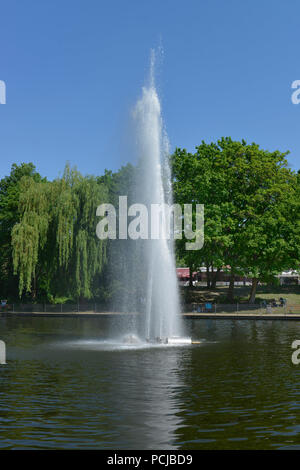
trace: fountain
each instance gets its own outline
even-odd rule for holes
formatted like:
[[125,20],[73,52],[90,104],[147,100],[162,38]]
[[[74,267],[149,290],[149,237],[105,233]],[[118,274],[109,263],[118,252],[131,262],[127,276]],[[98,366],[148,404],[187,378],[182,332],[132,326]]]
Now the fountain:
[[[154,72],[155,55],[152,50],[149,84],[143,87],[141,98],[137,102],[133,113],[136,124],[137,146],[139,161],[135,184],[138,201],[146,206],[151,217],[151,237],[146,240],[139,240],[141,243],[138,255],[145,274],[143,281],[140,277],[136,282],[141,283],[145,296],[143,311],[143,320],[142,333],[145,339],[149,342],[172,344],[191,344],[191,339],[182,337],[182,324],[180,316],[179,298],[175,266],[174,247],[170,225],[171,221],[167,212],[167,206],[172,206],[172,197],[171,176],[169,162],[169,145],[167,135],[164,129],[159,98],[155,87]],[[160,218],[152,218],[152,205],[159,205],[160,211]]]

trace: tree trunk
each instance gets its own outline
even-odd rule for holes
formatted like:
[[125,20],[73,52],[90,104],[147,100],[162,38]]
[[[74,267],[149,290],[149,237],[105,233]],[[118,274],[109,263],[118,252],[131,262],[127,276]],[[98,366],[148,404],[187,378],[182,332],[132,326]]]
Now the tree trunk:
[[206,265],[206,269],[207,283],[207,288],[210,289],[211,285],[211,281],[210,274],[209,265]]
[[220,268],[217,268],[217,270],[213,275],[212,283],[211,284],[211,288],[215,289],[216,287],[217,278],[220,271]]
[[258,278],[252,278],[252,283],[250,295],[249,299],[249,303],[255,303],[256,292],[258,283]]
[[36,299],[37,290],[36,281],[36,276],[34,276],[32,290],[32,298],[34,302]]
[[232,272],[231,271],[230,280],[227,296],[227,299],[228,301],[233,302],[234,300],[234,288],[235,274]]
[[189,287],[193,287],[193,268],[191,265],[189,268]]

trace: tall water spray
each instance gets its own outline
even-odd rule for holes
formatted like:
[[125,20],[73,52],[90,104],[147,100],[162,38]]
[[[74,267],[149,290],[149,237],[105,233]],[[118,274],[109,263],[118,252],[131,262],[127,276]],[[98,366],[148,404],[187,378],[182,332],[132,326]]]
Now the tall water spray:
[[[170,231],[170,219],[167,206],[172,206],[172,191],[169,161],[169,143],[163,124],[160,101],[155,87],[154,74],[154,52],[151,58],[150,83],[142,89],[142,97],[138,100],[134,109],[134,115],[137,125],[137,141],[139,160],[139,169],[137,173],[136,194],[139,198],[138,202],[145,204],[148,209],[149,219],[149,240],[142,240],[142,248],[139,252],[140,260],[145,274],[144,285],[145,292],[143,314],[143,326],[145,338],[152,340],[159,338],[163,339],[173,336],[180,336],[182,328],[180,316],[179,299],[173,246],[172,229]],[[160,220],[151,217],[151,227],[152,239],[150,235],[150,214],[154,204],[160,204]],[[141,279],[136,282],[143,282]]]

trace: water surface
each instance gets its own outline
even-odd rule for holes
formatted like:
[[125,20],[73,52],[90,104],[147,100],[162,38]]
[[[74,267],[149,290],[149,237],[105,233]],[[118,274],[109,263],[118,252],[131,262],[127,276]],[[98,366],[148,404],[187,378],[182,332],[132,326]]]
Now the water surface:
[[15,449],[79,448],[98,449],[300,449],[300,367],[291,363],[291,343],[300,337],[300,322],[286,321],[218,320],[186,320],[186,327],[193,338],[202,340],[200,345],[180,347],[127,347],[109,339],[108,320],[101,318],[40,318],[7,316],[0,318],[0,338],[7,343],[7,365],[0,368],[0,447]]

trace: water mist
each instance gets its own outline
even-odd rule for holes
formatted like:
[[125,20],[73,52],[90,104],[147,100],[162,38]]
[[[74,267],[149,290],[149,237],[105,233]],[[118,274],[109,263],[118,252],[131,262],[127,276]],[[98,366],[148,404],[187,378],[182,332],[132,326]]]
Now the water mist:
[[[143,241],[143,248],[140,253],[146,274],[146,283],[144,321],[144,334],[147,339],[162,339],[181,334],[181,327],[178,291],[173,246],[173,240],[168,237],[172,230],[167,226],[170,222],[165,204],[172,205],[172,192],[169,161],[169,145],[163,124],[160,101],[154,84],[154,54],[152,54],[149,84],[143,88],[141,97],[134,108],[134,115],[137,125],[137,143],[139,159],[139,171],[137,172],[136,191],[141,203],[145,204],[148,209],[149,219],[151,214],[151,205],[160,203],[161,211],[160,220],[151,220],[152,226],[152,232],[157,234],[158,239],[150,239]],[[156,222],[157,226],[153,226]]]
[[[148,238],[141,236],[137,239],[119,240],[113,241],[116,271],[123,294],[120,305],[122,311],[129,313],[136,312],[137,314],[125,320],[126,324],[116,325],[115,330],[126,332],[125,341],[133,342],[139,337],[142,341],[146,340],[151,343],[165,343],[172,337],[175,342],[182,337],[182,324],[180,311],[174,252],[174,243],[172,221],[168,209],[172,204],[172,194],[171,175],[169,161],[169,142],[163,124],[160,101],[156,90],[154,76],[154,62],[155,56],[152,52],[149,81],[142,89],[142,94],[133,109],[133,118],[135,126],[135,139],[138,164],[134,171],[134,176],[129,184],[128,191],[128,204],[141,204],[148,209]],[[159,205],[160,218],[151,218],[151,212],[153,205]],[[131,220],[128,216],[129,226]]]

